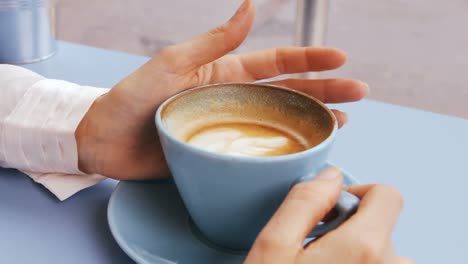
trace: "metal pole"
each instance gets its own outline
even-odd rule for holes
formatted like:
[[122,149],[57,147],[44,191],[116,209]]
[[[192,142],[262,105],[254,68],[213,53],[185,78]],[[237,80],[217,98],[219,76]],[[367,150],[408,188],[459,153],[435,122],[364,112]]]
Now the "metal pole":
[[[327,22],[329,5],[329,0],[297,0],[296,19],[296,23],[295,46],[323,46],[325,42],[327,26]],[[319,74],[317,73],[305,73],[296,75],[297,78],[317,78]]]

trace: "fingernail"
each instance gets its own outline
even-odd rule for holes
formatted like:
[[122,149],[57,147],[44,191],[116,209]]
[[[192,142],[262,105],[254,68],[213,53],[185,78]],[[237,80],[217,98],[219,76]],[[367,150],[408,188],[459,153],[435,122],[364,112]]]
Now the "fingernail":
[[370,86],[366,83],[361,81],[361,84],[366,88],[367,92],[368,94],[370,90]]
[[316,179],[323,180],[327,180],[329,181],[338,179],[340,176],[341,172],[338,167],[332,166],[319,173],[316,178]]
[[247,11],[247,9],[250,4],[250,0],[244,0],[240,7],[238,9],[236,13],[236,15],[241,13],[245,11],[246,9]]
[[226,23],[229,23],[235,20],[242,20],[244,16],[246,13],[245,11],[247,10],[250,4],[250,0],[244,0],[235,13]]
[[349,117],[347,113],[343,112],[342,111],[341,119],[342,117],[343,124],[345,124],[349,121]]

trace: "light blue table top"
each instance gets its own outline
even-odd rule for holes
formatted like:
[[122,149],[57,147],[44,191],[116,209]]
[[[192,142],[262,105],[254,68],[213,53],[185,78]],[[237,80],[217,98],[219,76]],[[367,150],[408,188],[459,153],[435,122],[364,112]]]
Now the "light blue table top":
[[[393,237],[398,254],[410,256],[418,263],[468,263],[466,252],[468,248],[468,173],[465,168],[468,163],[468,120],[460,119],[367,100],[362,102],[338,106],[350,114],[350,123],[340,131],[333,151],[331,160],[352,173],[364,183],[387,183],[399,189],[405,197],[405,206]],[[60,202],[44,188],[34,183],[26,176],[14,170],[0,169],[0,263],[131,263],[111,237],[106,220],[107,202],[116,182],[109,180],[81,192],[64,202]],[[61,42],[59,53],[50,60],[25,66],[49,78],[63,79],[85,85],[111,87],[122,78],[145,62],[148,58]]]

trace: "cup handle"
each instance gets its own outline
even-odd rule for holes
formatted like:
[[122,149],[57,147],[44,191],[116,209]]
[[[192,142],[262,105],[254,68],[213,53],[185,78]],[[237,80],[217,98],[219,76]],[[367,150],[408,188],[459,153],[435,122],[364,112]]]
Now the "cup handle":
[[319,237],[332,230],[336,228],[350,217],[356,212],[360,202],[360,199],[354,195],[346,191],[342,191],[337,203],[335,206],[335,211],[337,212],[337,216],[333,219],[331,221],[325,222],[315,227],[309,235],[308,237]]
[[[350,217],[356,212],[358,207],[360,203],[360,199],[354,195],[346,191],[342,191],[338,200],[335,206],[335,210],[337,214],[335,218],[329,221],[316,226],[308,236],[309,238],[314,237],[319,237],[332,230],[336,228]],[[355,179],[345,171],[342,171],[345,183],[349,183],[346,185],[352,185],[357,184],[357,180]],[[314,177],[301,177],[296,183],[307,181]],[[328,162],[324,168],[334,165]]]

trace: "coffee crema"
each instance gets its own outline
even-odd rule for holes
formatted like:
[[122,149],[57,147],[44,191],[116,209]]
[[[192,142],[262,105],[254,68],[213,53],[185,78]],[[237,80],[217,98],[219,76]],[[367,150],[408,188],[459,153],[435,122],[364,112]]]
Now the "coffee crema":
[[185,142],[193,146],[209,151],[222,154],[245,156],[257,156],[261,157],[270,156],[277,156],[291,154],[303,151],[308,148],[300,140],[289,133],[280,129],[271,126],[249,122],[232,122],[230,123],[217,123],[205,126],[199,129],[194,131],[186,138]]

